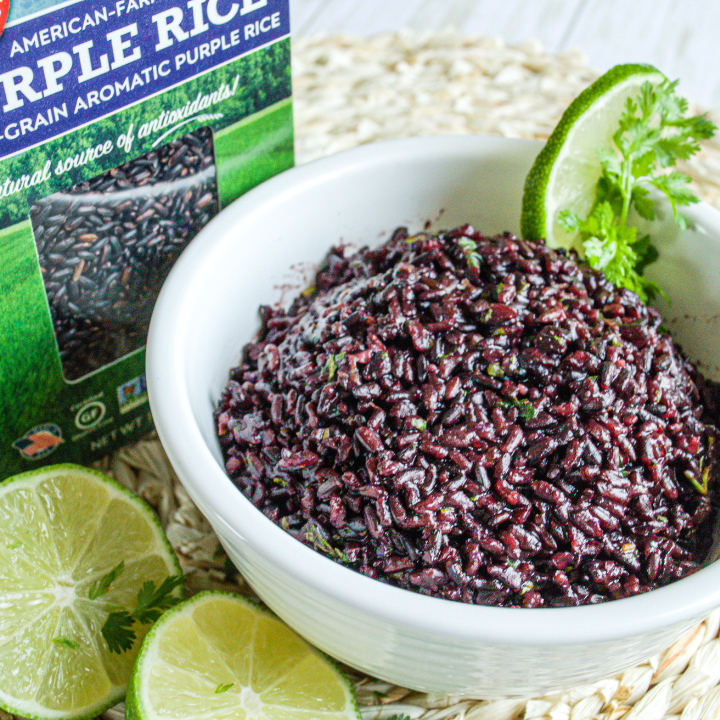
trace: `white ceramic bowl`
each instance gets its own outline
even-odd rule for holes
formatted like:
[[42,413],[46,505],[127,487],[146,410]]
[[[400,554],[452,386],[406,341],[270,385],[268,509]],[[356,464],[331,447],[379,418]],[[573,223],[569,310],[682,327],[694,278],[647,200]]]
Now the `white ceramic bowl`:
[[[594,606],[554,609],[519,609],[473,606],[424,596],[377,582],[338,564],[296,541],[256,510],[225,475],[212,415],[230,368],[238,364],[241,348],[257,331],[257,306],[290,298],[306,272],[336,243],[379,244],[396,226],[447,228],[466,222],[487,233],[518,231],[523,180],[541,145],[532,141],[467,136],[410,139],[365,146],[287,171],[246,194],[212,220],[179,259],[163,289],[152,320],[147,351],[147,375],[151,407],[160,438],[187,491],[211,523],[232,560],[262,599],[288,624],[326,653],[371,675],[417,690],[487,697],[530,696],[599,679],[635,665],[673,642],[720,604],[720,565],[716,563],[677,583],[640,596]],[[653,271],[674,301],[667,317],[687,351],[717,378],[720,353],[716,339],[720,312],[720,214],[702,204],[687,211],[697,229],[681,234],[662,220],[658,225],[662,258]]]

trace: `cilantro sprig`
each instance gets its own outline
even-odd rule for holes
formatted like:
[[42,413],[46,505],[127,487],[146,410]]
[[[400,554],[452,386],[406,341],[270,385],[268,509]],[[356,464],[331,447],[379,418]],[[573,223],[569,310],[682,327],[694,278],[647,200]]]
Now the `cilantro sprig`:
[[93,584],[88,592],[88,597],[90,600],[94,600],[106,594],[109,590],[111,585],[117,577],[121,574],[124,569],[124,561],[120,561],[117,565],[99,580],[94,583]]
[[[117,654],[130,650],[136,637],[136,633],[133,627],[136,622],[147,625],[155,622],[163,612],[178,602],[178,598],[173,594],[175,589],[183,585],[186,578],[181,574],[166,577],[159,585],[150,580],[143,583],[137,594],[136,607],[132,612],[123,609],[111,611],[100,631],[107,644],[110,651]],[[122,561],[93,584],[88,592],[88,599],[97,600],[108,592],[112,584],[124,570],[124,562]]]
[[687,100],[675,94],[677,81],[665,80],[658,84],[644,83],[637,98],[628,98],[610,149],[598,150],[603,173],[597,184],[595,202],[585,219],[568,210],[561,212],[559,220],[566,229],[580,233],[587,263],[604,273],[613,284],[634,290],[645,302],[662,291],[657,284],[643,276],[644,268],[657,258],[657,253],[648,236],[638,236],[637,228],[629,224],[630,213],[633,208],[642,219],[653,220],[655,216],[655,202],[650,191],[658,193],[669,202],[674,220],[685,230],[688,223],[678,208],[699,201],[689,188],[690,178],[679,170],[667,171],[679,160],[686,160],[699,150],[700,142],[713,136],[717,127],[704,116],[685,117],[688,107]]
[[184,584],[184,575],[169,576],[157,587],[153,581],[146,581],[141,587],[137,595],[137,604],[134,611],[120,610],[111,612],[101,630],[111,652],[120,653],[131,649],[136,636],[133,626],[136,621],[144,625],[154,623],[164,611],[175,605],[179,601],[172,593],[178,587]]

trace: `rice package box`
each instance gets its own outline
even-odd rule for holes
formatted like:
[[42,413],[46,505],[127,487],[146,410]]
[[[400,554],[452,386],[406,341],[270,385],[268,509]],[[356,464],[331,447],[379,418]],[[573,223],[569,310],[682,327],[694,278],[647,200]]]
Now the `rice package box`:
[[144,349],[151,312],[163,282],[182,250],[220,209],[257,184],[294,164],[288,0],[101,0],[54,3],[35,0],[12,0],[0,42],[0,478],[47,462],[89,462],[152,430],[144,373]]

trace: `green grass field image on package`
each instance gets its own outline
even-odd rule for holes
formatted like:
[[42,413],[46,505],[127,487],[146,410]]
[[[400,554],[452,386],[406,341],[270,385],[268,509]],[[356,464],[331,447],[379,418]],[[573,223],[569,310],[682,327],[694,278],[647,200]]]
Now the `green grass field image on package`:
[[246,120],[241,121],[220,131],[215,134],[215,157],[218,168],[220,200],[222,207],[261,182],[293,166],[294,160],[293,126],[292,121],[292,102],[288,99],[275,104]]

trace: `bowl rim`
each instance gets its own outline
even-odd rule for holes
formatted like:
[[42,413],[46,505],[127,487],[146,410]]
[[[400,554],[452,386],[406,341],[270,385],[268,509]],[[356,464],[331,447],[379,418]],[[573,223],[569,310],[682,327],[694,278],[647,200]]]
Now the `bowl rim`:
[[[254,188],[228,206],[202,229],[174,266],[160,293],[151,322],[146,350],[147,380],[150,405],[161,442],[186,491],[223,537],[238,536],[260,556],[299,583],[313,586],[315,591],[353,609],[356,614],[383,621],[412,633],[446,636],[464,644],[487,642],[518,646],[599,643],[661,631],[669,626],[691,623],[720,606],[720,562],[712,563],[686,578],[644,594],[594,605],[557,608],[507,608],[467,604],[423,595],[371,579],[328,558],[293,538],[260,512],[234,485],[202,439],[187,395],[177,389],[186,387],[183,341],[188,340],[183,308],[190,308],[193,286],[199,271],[233,241],[233,236],[247,219],[281,205],[284,199],[307,191],[362,168],[455,155],[477,156],[513,154],[527,155],[530,163],[543,144],[538,141],[493,136],[447,135],[389,140],[363,145],[289,169]],[[720,231],[720,213],[703,202],[685,212],[692,220],[714,223]]]

